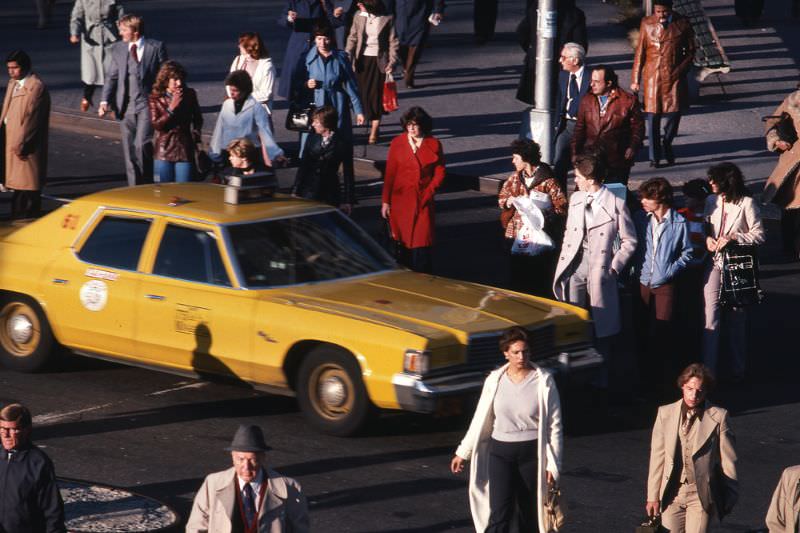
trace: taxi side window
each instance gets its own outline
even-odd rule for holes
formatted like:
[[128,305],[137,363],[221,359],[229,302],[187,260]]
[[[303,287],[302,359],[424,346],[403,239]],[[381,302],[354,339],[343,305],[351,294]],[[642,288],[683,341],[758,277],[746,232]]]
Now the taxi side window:
[[231,285],[220,254],[214,233],[209,231],[193,229],[175,225],[169,224],[165,230],[158,252],[153,270],[153,274],[191,281],[227,286]]
[[129,218],[106,216],[97,225],[80,250],[78,257],[85,262],[105,266],[135,271],[138,265],[139,257],[149,229],[151,221],[146,219]]

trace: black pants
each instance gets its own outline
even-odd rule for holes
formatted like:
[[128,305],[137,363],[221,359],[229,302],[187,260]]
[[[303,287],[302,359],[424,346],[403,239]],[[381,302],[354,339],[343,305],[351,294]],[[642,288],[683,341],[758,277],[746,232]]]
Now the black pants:
[[537,517],[537,460],[538,448],[536,440],[519,442],[502,442],[491,439],[489,447],[490,505],[490,517],[486,533],[505,533],[511,530],[516,507],[520,532],[538,532]]
[[[649,159],[652,161],[658,161],[662,159],[663,151],[671,152],[673,141],[677,134],[681,118],[681,112],[676,112],[672,113],[645,113],[648,131],[649,145]],[[661,132],[661,122],[663,117],[664,123],[664,127],[663,138]]]
[[782,243],[785,254],[796,260],[800,257],[800,208],[796,209],[786,209],[782,210],[781,227]]
[[551,299],[554,298],[552,287],[557,258],[555,251],[548,251],[535,256],[512,254],[510,250],[514,243],[514,239],[506,239],[506,245],[509,252],[510,276],[510,287],[515,291]]
[[433,270],[432,265],[433,255],[431,247],[406,248],[398,243],[397,260],[399,263],[416,272],[431,274]]
[[494,37],[498,8],[498,0],[474,0],[474,31],[477,42],[482,43],[490,40]]
[[102,85],[96,85],[83,83],[83,98],[91,103],[94,93],[97,88],[102,88]]
[[41,190],[14,190],[12,197],[11,216],[12,219],[34,218],[38,216],[41,206]]

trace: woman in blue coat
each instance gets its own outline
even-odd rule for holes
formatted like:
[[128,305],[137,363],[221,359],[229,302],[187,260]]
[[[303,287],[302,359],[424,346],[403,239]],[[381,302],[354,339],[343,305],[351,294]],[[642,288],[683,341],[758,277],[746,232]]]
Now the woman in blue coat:
[[394,12],[395,29],[400,45],[400,55],[404,64],[404,79],[406,87],[413,88],[416,67],[420,59],[429,31],[430,23],[437,25],[441,22],[445,6],[444,0],[395,0],[387,3],[389,10]]
[[332,29],[325,25],[319,25],[313,31],[315,46],[308,52],[303,69],[297,69],[293,83],[295,88],[293,100],[300,104],[302,96],[313,90],[313,97],[309,98],[317,108],[327,105],[333,106],[338,114],[337,132],[343,139],[352,140],[352,123],[350,110],[351,104],[356,116],[357,125],[361,125],[365,122],[356,80],[347,54],[334,46]]
[[311,34],[313,27],[321,21],[327,22],[331,27],[337,28],[345,24],[345,11],[341,6],[336,8],[331,0],[288,0],[287,6],[278,22],[281,26],[286,27],[291,31],[283,61],[277,95],[287,99],[290,98],[294,74],[296,70],[302,66],[308,51],[312,48],[313,38]]

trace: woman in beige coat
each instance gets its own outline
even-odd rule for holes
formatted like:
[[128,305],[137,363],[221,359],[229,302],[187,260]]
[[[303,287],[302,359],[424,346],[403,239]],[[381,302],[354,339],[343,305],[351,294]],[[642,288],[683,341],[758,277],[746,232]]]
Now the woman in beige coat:
[[14,191],[12,202],[12,218],[29,218],[37,215],[40,207],[41,199],[41,192],[47,172],[47,162],[50,102],[49,92],[37,75],[31,72],[31,60],[24,51],[14,51],[7,57],[6,62],[10,77],[0,115],[0,124],[5,124],[5,145],[4,149],[5,167],[4,186]]
[[[707,172],[713,194],[706,199],[704,218],[706,222],[706,246],[712,257],[704,275],[705,328],[703,338],[703,362],[716,375],[720,332],[720,320],[722,312],[718,301],[721,283],[722,251],[731,242],[750,244],[760,244],[764,242],[764,233],[758,204],[749,196],[740,169],[732,163],[726,162],[711,167]],[[729,339],[732,377],[736,382],[744,378],[746,354],[746,310],[742,308],[726,309],[726,327]]]
[[772,202],[783,209],[781,223],[782,234],[784,249],[795,261],[800,257],[800,142],[791,143],[781,138],[777,128],[781,115],[786,112],[790,118],[796,136],[800,127],[800,89],[788,96],[772,114],[772,118],[767,120],[765,128],[767,147],[770,151],[780,154],[779,160],[768,179],[762,197],[763,202]]
[[358,2],[359,11],[354,17],[345,50],[351,58],[353,69],[357,77],[364,113],[370,124],[369,144],[375,144],[378,139],[378,132],[383,111],[383,90],[386,75],[391,73],[398,60],[399,42],[395,32],[394,18],[386,13],[381,0],[363,0]]

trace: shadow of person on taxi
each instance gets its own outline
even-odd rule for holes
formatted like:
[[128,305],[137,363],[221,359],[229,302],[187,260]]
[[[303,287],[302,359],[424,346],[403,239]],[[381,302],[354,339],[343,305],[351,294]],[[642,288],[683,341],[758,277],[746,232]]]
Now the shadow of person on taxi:
[[212,341],[212,335],[210,330],[206,323],[200,321],[197,325],[194,331],[196,346],[193,351],[192,362],[192,367],[195,373],[201,378],[212,382],[233,384],[253,388],[251,384],[243,380],[226,364],[220,359],[211,353]]

